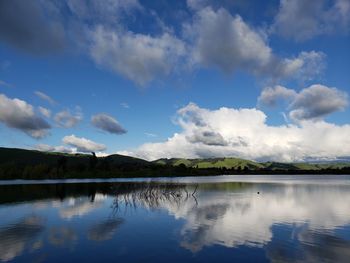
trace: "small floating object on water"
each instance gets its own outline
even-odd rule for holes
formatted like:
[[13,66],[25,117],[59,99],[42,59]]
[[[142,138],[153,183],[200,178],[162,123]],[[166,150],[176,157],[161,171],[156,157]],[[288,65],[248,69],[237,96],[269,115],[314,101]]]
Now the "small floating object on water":
[[260,194],[259,190],[257,193],[258,194]]

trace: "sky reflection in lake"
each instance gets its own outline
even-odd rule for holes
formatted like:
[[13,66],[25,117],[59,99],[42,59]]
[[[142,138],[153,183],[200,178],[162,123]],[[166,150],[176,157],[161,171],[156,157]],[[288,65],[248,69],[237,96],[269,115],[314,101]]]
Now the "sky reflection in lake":
[[169,262],[210,262],[220,257],[220,262],[296,262],[346,262],[350,256],[350,186],[341,184],[299,184],[216,182],[195,184],[141,183],[97,183],[34,185],[5,185],[0,187],[0,262],[59,262],[76,260],[88,262],[104,261],[151,262],[161,262],[165,259]]

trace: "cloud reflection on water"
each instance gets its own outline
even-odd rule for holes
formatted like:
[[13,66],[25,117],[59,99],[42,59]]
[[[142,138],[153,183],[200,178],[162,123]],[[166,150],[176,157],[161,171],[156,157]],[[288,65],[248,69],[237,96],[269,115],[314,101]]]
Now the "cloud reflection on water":
[[6,226],[0,228],[0,261],[9,261],[16,257],[16,256],[21,255],[26,248],[29,248],[30,244],[44,231],[44,223],[42,217],[32,216],[28,216]]
[[[168,203],[164,208],[177,218],[185,219],[185,223],[181,231],[182,240],[180,245],[194,252],[199,251],[206,246],[218,244],[228,247],[236,247],[242,245],[257,247],[262,247],[272,240],[274,234],[272,229],[273,225],[307,225],[307,230],[313,232],[321,230],[328,230],[333,231],[342,226],[350,224],[350,191],[347,187],[335,186],[287,186],[255,185],[248,188],[243,188],[233,191],[200,191],[197,196],[198,206],[191,200],[179,206]],[[260,191],[259,196],[256,191]],[[299,238],[300,242],[304,240]]]

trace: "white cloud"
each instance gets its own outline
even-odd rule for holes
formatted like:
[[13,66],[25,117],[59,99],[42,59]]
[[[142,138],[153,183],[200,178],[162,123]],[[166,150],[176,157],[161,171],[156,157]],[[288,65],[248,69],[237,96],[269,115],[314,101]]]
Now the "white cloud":
[[38,108],[40,113],[44,116],[48,118],[52,117],[51,116],[51,111],[48,109],[44,107],[39,106]]
[[91,121],[92,124],[96,127],[104,131],[115,134],[123,134],[127,132],[118,122],[116,119],[109,115],[102,113],[92,116]]
[[96,197],[97,197],[93,203],[89,198],[70,198],[59,211],[59,214],[61,218],[70,220],[71,219],[75,217],[82,217],[102,206],[105,201],[105,197],[100,195],[101,194],[97,194]]
[[[216,110],[211,110],[199,107],[195,104],[191,103],[177,111],[177,121],[182,129],[181,133],[176,133],[165,142],[153,143],[147,143],[132,151],[124,151],[119,153],[131,155],[151,160],[162,158],[180,157],[193,158],[234,156],[248,159],[259,160],[292,161],[300,161],[310,158],[314,159],[335,158],[343,156],[350,156],[350,125],[337,125],[323,121],[304,121],[297,125],[285,125],[273,126],[266,123],[266,115],[261,111],[254,108],[250,109],[238,109],[222,107]],[[203,136],[204,132],[213,136]]]
[[78,151],[76,150],[78,149],[69,147],[61,146],[52,146],[45,144],[37,144],[35,147],[36,150],[47,152],[58,152],[71,153],[75,153]]
[[282,86],[269,87],[264,89],[258,99],[258,103],[261,105],[274,106],[277,102],[279,100],[283,99],[289,103],[288,107],[290,111],[289,114],[290,118],[296,122],[306,120],[321,120],[326,116],[334,112],[344,110],[348,104],[348,94],[335,88],[330,88],[326,86],[318,84],[316,84],[302,90],[298,93],[292,89],[289,89]]
[[133,81],[139,85],[145,85],[156,78],[161,78],[166,76],[172,72],[173,66],[177,64],[180,56],[184,54],[185,48],[183,42],[168,33],[164,33],[160,36],[154,37],[147,35],[121,31],[114,31],[102,26],[96,26],[90,33],[91,42],[90,51],[90,55],[96,64],[109,69]]
[[217,67],[225,72],[230,73],[240,70],[245,70],[253,74],[264,76],[275,79],[293,77],[301,77],[308,80],[321,72],[324,66],[323,61],[325,57],[323,53],[314,51],[300,53],[297,57],[291,58],[280,58],[274,54],[268,43],[266,34],[250,26],[238,15],[233,16],[226,10],[221,8],[216,11],[209,7],[205,7],[196,13],[193,24],[184,26],[186,34],[192,43],[193,64],[208,67]]
[[67,128],[71,128],[77,125],[82,119],[83,118],[82,115],[80,108],[77,108],[75,113],[73,115],[69,110],[65,110],[60,112],[55,115],[54,119],[57,125],[58,125],[61,127]]
[[55,105],[56,104],[55,99],[54,101],[51,97],[44,93],[39,91],[36,91],[34,92],[36,96],[37,96],[41,99],[44,100],[52,105]]
[[48,131],[51,127],[45,120],[35,114],[33,106],[22,100],[16,98],[14,99],[8,98],[5,94],[0,94],[0,122],[4,123],[8,127],[17,129],[21,131],[34,138],[38,139],[44,137],[48,134]]
[[63,143],[71,146],[76,147],[78,152],[93,152],[102,151],[106,150],[106,146],[104,144],[100,144],[93,141],[89,140],[85,138],[81,138],[74,136],[76,135],[71,135],[69,136],[65,136],[62,140]]
[[130,108],[130,105],[128,103],[124,102],[120,103],[121,107],[128,109]]
[[347,0],[339,0],[331,1],[333,5],[329,6],[327,1],[322,0],[318,1],[288,0],[281,0],[279,12],[277,14],[272,29],[274,31],[286,38],[298,41],[303,41],[308,40],[316,36],[324,34],[331,34],[335,32],[343,31],[348,32],[350,23],[350,2]]

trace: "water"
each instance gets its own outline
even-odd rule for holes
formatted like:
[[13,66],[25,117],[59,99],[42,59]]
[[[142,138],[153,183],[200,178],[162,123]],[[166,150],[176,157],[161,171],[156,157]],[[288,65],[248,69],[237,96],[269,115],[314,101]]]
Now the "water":
[[0,261],[7,262],[186,262],[350,262],[350,180],[348,176],[224,176],[202,178],[122,180],[104,182],[68,181],[64,184],[54,181],[39,184],[35,181],[28,184],[21,182],[3,182],[0,186]]

